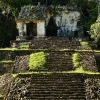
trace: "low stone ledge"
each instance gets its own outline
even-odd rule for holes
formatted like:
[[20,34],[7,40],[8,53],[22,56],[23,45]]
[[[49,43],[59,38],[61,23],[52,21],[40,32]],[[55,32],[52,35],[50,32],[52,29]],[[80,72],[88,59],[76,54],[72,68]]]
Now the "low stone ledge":
[[8,73],[12,73],[13,71],[14,62],[0,62],[0,72],[1,74]]
[[28,38],[28,36],[16,36],[16,40],[21,40],[21,41],[29,39]]

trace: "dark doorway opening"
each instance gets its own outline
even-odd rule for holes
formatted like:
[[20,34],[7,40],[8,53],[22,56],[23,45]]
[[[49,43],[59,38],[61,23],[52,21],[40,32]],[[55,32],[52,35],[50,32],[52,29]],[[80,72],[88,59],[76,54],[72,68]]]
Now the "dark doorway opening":
[[58,28],[55,22],[53,17],[51,17],[47,26],[46,31],[46,36],[57,36],[57,30]]
[[74,37],[78,37],[78,31],[74,31]]
[[31,23],[27,23],[27,36],[37,36],[37,23],[29,22]]

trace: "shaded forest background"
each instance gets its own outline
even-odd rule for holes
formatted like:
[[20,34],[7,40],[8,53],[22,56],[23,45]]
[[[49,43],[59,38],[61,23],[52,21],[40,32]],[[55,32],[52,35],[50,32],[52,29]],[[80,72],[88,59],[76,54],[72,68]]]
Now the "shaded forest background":
[[33,5],[37,5],[39,1],[40,2],[42,3],[40,4],[55,5],[67,5],[69,3],[76,3],[81,12],[82,17],[80,18],[82,18],[82,22],[84,30],[85,36],[88,35],[87,32],[90,28],[91,24],[92,24],[96,21],[98,14],[98,4],[96,0],[0,0],[0,47],[9,47],[10,45],[10,40],[15,40],[16,35],[18,35],[18,32],[17,32],[15,20],[18,16],[19,12],[22,6],[23,7],[25,5],[31,4]]

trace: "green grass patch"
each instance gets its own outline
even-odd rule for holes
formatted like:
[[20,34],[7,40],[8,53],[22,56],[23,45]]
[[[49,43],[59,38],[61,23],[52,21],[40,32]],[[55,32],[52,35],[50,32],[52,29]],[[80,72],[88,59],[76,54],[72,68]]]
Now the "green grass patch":
[[46,61],[46,57],[44,56],[46,56],[44,52],[39,52],[37,53],[33,53],[30,55],[29,62],[29,68],[32,70],[44,70],[45,69]]
[[18,48],[0,48],[0,50],[12,50],[10,51],[18,50]]
[[81,61],[79,53],[74,53],[72,56],[73,63],[75,68],[81,67],[80,66],[80,61]]
[[18,49],[29,49],[29,45],[22,45],[18,47],[20,48]]
[[19,74],[12,74],[12,77],[14,78]]
[[0,63],[7,63],[14,62],[12,60],[1,60]]
[[[99,75],[100,73],[99,72],[95,72],[85,71],[80,67],[78,68],[75,69],[77,70],[65,71],[55,71],[55,73],[60,73],[64,74],[62,73],[68,74],[73,73],[86,74],[91,74],[89,75],[94,74],[94,75],[97,74]],[[48,74],[46,75],[54,74],[54,72],[48,71],[33,71],[29,72],[23,72],[16,74],[12,74],[13,78],[17,77],[19,75],[28,75],[37,74],[41,74],[45,75]]]
[[80,45],[83,46],[89,46],[89,43],[87,42],[80,42]]
[[0,98],[3,98],[4,97],[1,93],[0,96]]
[[90,74],[100,74],[99,72],[95,72],[85,71],[81,68],[83,67],[78,67],[80,68],[76,68],[76,70],[70,71],[67,72],[70,73],[77,73]]

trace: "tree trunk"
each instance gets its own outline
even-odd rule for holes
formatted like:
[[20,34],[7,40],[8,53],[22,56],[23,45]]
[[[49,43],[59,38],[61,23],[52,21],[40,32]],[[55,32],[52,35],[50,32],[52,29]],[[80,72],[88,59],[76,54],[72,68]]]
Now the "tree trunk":
[[98,0],[98,15],[100,15],[100,0]]

